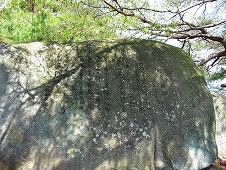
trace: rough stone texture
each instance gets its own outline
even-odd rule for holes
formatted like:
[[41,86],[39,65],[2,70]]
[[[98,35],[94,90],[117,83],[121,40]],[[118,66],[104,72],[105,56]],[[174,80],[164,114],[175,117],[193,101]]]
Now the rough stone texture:
[[218,150],[218,155],[221,157],[226,157],[226,97],[217,93],[213,92],[212,94],[213,94],[214,105],[216,116],[216,139]]
[[133,40],[96,41],[77,43],[71,45],[34,43],[6,46],[0,50],[0,75],[5,75],[1,82],[0,129],[0,165],[6,169],[35,170],[85,170],[100,169],[135,170],[164,169],[193,170],[207,167],[216,159],[217,153],[215,138],[215,120],[213,103],[211,95],[205,85],[205,81],[188,55],[178,48],[154,41],[134,39]]

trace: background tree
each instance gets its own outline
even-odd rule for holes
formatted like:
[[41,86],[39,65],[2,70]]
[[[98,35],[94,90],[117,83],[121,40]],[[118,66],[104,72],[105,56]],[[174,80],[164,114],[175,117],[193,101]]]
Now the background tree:
[[96,17],[95,11],[90,9],[86,7],[80,2],[73,1],[69,0],[38,0],[40,1],[32,0],[11,0],[0,11],[0,41],[11,43],[18,43],[36,41],[50,41],[65,42],[82,41],[92,39],[97,39],[113,37],[115,34],[115,30],[112,28],[107,28],[107,26],[110,21],[105,17]]

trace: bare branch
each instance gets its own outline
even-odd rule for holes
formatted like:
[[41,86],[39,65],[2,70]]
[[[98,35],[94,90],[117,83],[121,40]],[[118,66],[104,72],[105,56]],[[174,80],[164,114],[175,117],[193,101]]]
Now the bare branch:
[[171,20],[173,18],[180,13],[181,14],[195,7],[200,6],[207,3],[217,1],[215,0],[203,0],[202,2],[195,4],[187,8],[182,10],[183,11],[179,11],[179,10],[175,13],[178,13],[172,17],[171,16]]
[[104,3],[110,7],[115,11],[118,12],[118,13],[123,15],[127,17],[127,16],[132,17],[138,18],[141,22],[146,23],[151,23],[151,22],[147,20],[147,19],[140,16],[138,16],[133,13],[127,13],[120,9],[119,9],[106,1],[107,0],[103,0]]
[[199,66],[203,66],[204,65],[211,60],[215,59],[213,63],[211,65],[213,66],[215,62],[216,62],[222,57],[226,57],[226,50],[221,52],[220,52],[214,55],[210,56],[207,58],[201,61],[200,62],[198,65]]
[[148,11],[159,13],[175,13],[175,12],[168,10],[160,10],[148,8],[142,7],[131,8],[123,7],[122,9],[128,10],[131,11],[143,10]]
[[120,9],[119,9],[106,1],[107,0],[103,0],[103,2],[117,12],[125,16],[130,16],[134,17],[136,15],[133,13],[126,13],[124,12]]
[[121,10],[122,12],[123,10],[123,9],[120,4],[119,4],[117,0],[113,0]]
[[[190,23],[186,21],[183,20],[183,23],[179,23],[178,26],[189,25],[191,28],[195,28],[196,30],[200,30],[214,27],[220,25],[224,24],[225,22],[226,24],[226,17],[224,20],[220,21],[217,22],[212,24],[200,26],[196,25],[192,23]],[[186,30],[183,31],[186,32]]]

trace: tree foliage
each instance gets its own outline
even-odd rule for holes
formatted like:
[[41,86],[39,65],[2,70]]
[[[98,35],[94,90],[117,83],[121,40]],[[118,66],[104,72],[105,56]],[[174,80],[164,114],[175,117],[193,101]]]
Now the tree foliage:
[[0,40],[9,43],[16,43],[36,41],[50,41],[65,42],[80,41],[92,39],[96,39],[113,37],[115,34],[115,30],[111,28],[106,29],[109,22],[106,17],[96,17],[95,11],[93,11],[86,7],[81,3],[68,0],[42,0],[38,1],[32,0],[11,0],[0,12]]

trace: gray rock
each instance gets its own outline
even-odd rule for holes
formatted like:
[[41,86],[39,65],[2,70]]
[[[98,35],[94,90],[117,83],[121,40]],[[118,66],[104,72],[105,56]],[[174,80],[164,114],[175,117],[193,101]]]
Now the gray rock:
[[9,78],[9,74],[7,68],[4,63],[0,63],[0,96],[4,95],[6,94],[6,90],[8,82],[7,82]]
[[154,170],[163,169],[193,170],[207,167],[216,159],[217,153],[215,138],[215,118],[212,97],[205,85],[205,81],[198,69],[187,54],[178,48],[155,41],[135,39],[131,40],[95,41],[71,44],[55,44],[33,43],[8,46],[6,50],[0,57],[0,62],[5,64],[10,75],[5,92],[1,97],[0,114],[0,165],[6,169],[36,170],[71,170],[114,169],[143,170],[150,169]]
[[214,105],[216,116],[216,140],[218,148],[218,153],[219,157],[223,157],[222,156],[226,157],[226,97],[223,95],[219,94],[215,92],[211,93],[213,94]]

